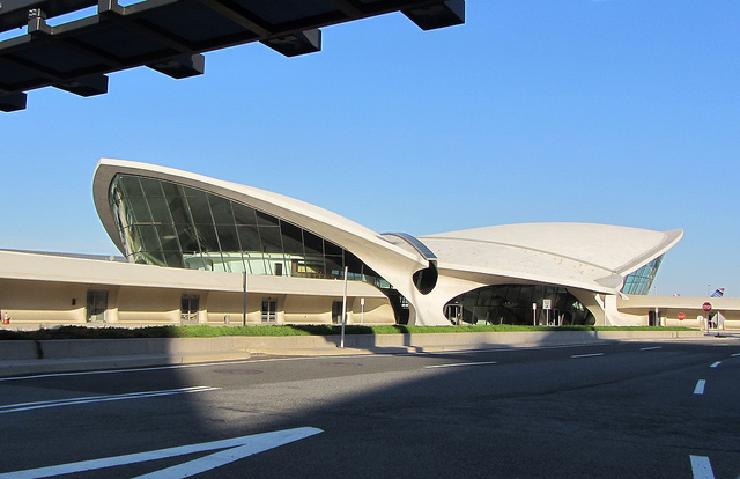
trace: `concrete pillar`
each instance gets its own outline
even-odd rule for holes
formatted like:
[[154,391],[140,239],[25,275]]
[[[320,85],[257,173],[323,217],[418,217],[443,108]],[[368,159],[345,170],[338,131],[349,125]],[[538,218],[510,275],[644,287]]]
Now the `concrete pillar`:
[[108,290],[108,307],[105,314],[105,323],[117,323],[119,320],[119,301],[120,287],[110,287]]
[[208,324],[208,304],[209,292],[201,292],[199,296],[200,296],[199,300],[198,323],[201,324]]

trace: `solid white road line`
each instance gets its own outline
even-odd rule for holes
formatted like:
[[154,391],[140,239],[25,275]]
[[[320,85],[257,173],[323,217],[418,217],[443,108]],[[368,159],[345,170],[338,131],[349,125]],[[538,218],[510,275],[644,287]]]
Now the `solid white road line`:
[[642,351],[647,351],[651,350],[660,349],[663,347],[661,346],[653,346],[651,347],[644,347],[639,349]]
[[231,360],[212,362],[159,366],[113,369],[96,370],[73,372],[47,373],[19,376],[0,377],[0,382],[35,379],[113,374],[179,369],[214,367],[242,364],[254,363],[320,360],[389,357],[408,356],[454,354],[477,354],[491,352],[506,352],[585,347],[596,346],[589,344],[581,345],[544,346],[530,347],[504,348],[426,352],[390,353],[344,355],[338,356],[329,355],[323,356],[259,359]]
[[693,475],[693,479],[715,479],[709,458],[704,456],[697,456],[689,455]]
[[604,353],[592,353],[590,354],[571,355],[570,357],[571,359],[592,357],[604,355]]
[[199,392],[211,391],[219,389],[207,386],[196,386],[192,387],[166,390],[134,392],[115,395],[95,396],[82,397],[40,401],[4,405],[0,405],[0,414],[14,413],[46,408],[67,406],[87,404],[120,400],[149,398],[160,397]]
[[715,361],[717,362],[713,362],[710,366],[710,368],[717,368],[721,362],[722,361]]
[[249,456],[324,432],[321,428],[303,427],[260,434],[243,436],[225,440],[193,444],[126,455],[103,458],[13,472],[0,473],[0,479],[39,479],[74,473],[79,473],[117,466],[122,466],[167,458],[183,456],[203,452],[227,449],[228,454],[217,453],[139,477],[177,479],[190,477],[201,472],[207,471]]
[[480,362],[474,362],[454,363],[450,363],[438,365],[425,366],[425,369],[446,368],[455,367],[474,366],[485,365],[496,364],[496,361],[482,361]]
[[704,393],[705,383],[705,379],[699,379],[696,384],[694,391],[695,396],[696,395],[703,395]]
[[740,353],[735,353],[730,355],[733,357],[735,357],[740,356]]

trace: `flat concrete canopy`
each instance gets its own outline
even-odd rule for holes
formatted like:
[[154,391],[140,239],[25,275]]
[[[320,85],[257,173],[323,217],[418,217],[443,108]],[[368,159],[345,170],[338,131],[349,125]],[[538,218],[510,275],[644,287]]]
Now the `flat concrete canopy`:
[[[0,4],[0,32],[27,26],[27,33],[0,42],[0,111],[24,110],[27,102],[25,91],[51,85],[81,96],[105,94],[108,90],[108,73],[144,65],[177,79],[203,74],[205,62],[202,52],[258,41],[288,57],[319,51],[321,47],[321,27],[394,12],[401,12],[421,28],[427,30],[465,23],[465,0],[146,0],[122,7],[117,0],[3,0]],[[90,16],[54,26],[47,24],[47,19],[93,7],[98,9]]]

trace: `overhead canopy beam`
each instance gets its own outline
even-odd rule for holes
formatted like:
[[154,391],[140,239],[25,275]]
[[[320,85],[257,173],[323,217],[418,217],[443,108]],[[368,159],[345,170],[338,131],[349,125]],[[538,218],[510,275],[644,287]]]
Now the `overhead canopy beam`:
[[446,0],[438,3],[424,6],[419,6],[401,10],[408,18],[419,26],[423,30],[430,30],[442,28],[465,23],[465,0]]
[[321,49],[321,30],[317,29],[306,30],[285,36],[269,38],[260,42],[265,45],[282,54],[287,57],[293,57],[305,54],[319,52]]
[[[205,52],[253,42],[259,42],[288,57],[321,51],[322,27],[401,11],[424,30],[459,24],[465,21],[465,0],[156,0],[140,0],[123,7],[115,0],[0,0],[0,32],[25,25],[29,28],[26,33],[0,41],[0,94],[6,96],[5,107],[15,109],[25,102],[25,92],[50,85],[82,96],[98,95],[108,92],[109,81],[107,74],[144,65],[173,78],[184,78],[205,73]],[[97,5],[97,13],[77,19],[50,25],[46,19]]]
[[0,92],[0,111],[7,112],[17,111],[25,109],[27,105],[27,94],[20,92],[8,93],[4,93]]
[[167,59],[161,62],[151,64],[147,65],[154,70],[169,76],[175,79],[182,79],[203,74],[205,71],[205,57],[201,54],[183,54],[178,56]]

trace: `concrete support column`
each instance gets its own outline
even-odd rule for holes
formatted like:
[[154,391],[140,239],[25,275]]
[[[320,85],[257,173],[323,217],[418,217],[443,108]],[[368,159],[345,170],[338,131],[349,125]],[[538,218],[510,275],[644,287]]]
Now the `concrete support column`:
[[112,287],[108,289],[108,307],[105,314],[105,323],[118,323],[119,319],[119,301],[120,287]]
[[199,296],[200,296],[199,300],[198,323],[201,324],[208,324],[208,304],[209,292],[201,292]]

